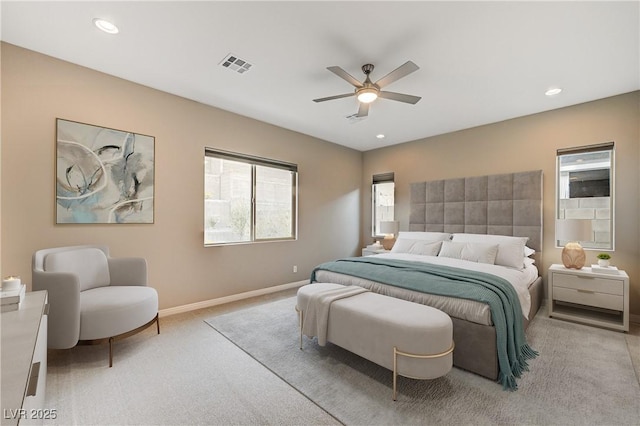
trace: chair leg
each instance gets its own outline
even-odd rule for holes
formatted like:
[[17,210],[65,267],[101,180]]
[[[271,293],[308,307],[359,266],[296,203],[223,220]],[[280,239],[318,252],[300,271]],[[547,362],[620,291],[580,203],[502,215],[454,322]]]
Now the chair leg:
[[113,342],[114,338],[112,337],[110,338],[109,339],[109,368],[111,368],[113,364]]
[[151,326],[155,320],[157,327],[157,333],[160,334],[159,316],[157,313],[156,317],[147,323],[141,326],[136,329],[130,331],[119,335],[106,338],[87,340],[80,340],[77,344],[84,345],[88,345],[101,344],[108,340],[109,346],[109,367],[111,368],[113,365],[113,341],[124,338],[130,336],[139,332]]

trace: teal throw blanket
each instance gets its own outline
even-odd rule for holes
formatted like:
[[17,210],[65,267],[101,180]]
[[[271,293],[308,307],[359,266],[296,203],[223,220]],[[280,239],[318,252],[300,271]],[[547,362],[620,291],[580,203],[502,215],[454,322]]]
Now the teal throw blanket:
[[510,283],[504,279],[487,273],[425,263],[373,257],[356,257],[341,259],[319,265],[311,273],[311,283],[316,281],[316,271],[323,270],[345,274],[415,291],[478,301],[489,304],[497,338],[497,352],[500,371],[498,381],[507,390],[517,390],[516,378],[520,377],[523,371],[528,371],[527,359],[532,359],[539,354],[527,345],[524,332],[522,312],[517,293]]

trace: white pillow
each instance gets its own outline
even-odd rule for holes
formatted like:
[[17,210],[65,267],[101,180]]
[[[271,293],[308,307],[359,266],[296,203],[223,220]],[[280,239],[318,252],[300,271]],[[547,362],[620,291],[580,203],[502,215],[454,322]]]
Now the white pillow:
[[441,241],[428,241],[408,239],[397,239],[391,250],[392,253],[407,253],[437,256],[440,246]]
[[[416,241],[409,249],[408,253],[413,254],[423,255],[430,256],[437,256],[440,250],[443,241],[426,242],[428,241]],[[410,240],[404,240],[407,241],[412,241]]]
[[449,258],[462,259],[462,251],[464,247],[465,243],[456,243],[448,241],[444,241],[438,254],[439,257],[445,257]]
[[442,241],[449,240],[451,236],[451,233],[432,232],[410,231],[399,231],[397,239],[407,239],[427,241]]
[[524,255],[525,257],[529,257],[535,254],[536,252],[536,251],[532,249],[527,246],[525,246],[524,249]]
[[499,249],[499,245],[495,244],[473,243],[466,243],[465,247],[463,250],[463,259],[480,263],[494,264]]
[[393,253],[408,253],[411,248],[416,242],[416,240],[398,238],[395,242],[391,249],[392,254]]
[[494,264],[498,250],[498,244],[472,243],[465,243],[444,241],[438,256],[453,258],[480,263]]
[[490,244],[498,244],[498,252],[495,260],[495,264],[519,269],[523,269],[524,265],[524,247],[529,237],[518,237],[498,235],[480,234],[453,234],[452,242],[480,242]]

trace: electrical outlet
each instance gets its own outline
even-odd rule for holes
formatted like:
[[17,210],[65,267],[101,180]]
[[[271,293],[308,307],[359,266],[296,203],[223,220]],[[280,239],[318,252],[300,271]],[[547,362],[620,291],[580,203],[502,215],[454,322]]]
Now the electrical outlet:
[[294,265],[293,268],[293,273],[297,273],[297,265]]

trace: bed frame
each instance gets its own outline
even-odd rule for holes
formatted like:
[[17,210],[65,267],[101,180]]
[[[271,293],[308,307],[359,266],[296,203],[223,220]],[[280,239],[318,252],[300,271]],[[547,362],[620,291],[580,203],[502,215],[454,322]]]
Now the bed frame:
[[[425,231],[459,233],[490,234],[517,236],[525,236],[529,238],[527,245],[536,251],[537,264],[540,265],[542,245],[542,170],[524,172],[421,182],[411,184],[409,231]],[[454,329],[454,339],[456,346],[454,353],[454,366],[461,368],[494,380],[498,378],[499,369],[496,348],[496,333],[494,327],[474,323],[452,317]],[[530,287],[531,301],[530,320],[534,317],[540,307],[543,296],[542,277],[538,278]],[[525,330],[530,322],[525,320]]]

